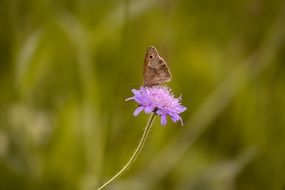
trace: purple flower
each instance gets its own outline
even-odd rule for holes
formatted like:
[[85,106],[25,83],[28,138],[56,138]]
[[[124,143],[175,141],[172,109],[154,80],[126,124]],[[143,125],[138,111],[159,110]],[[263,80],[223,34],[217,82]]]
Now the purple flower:
[[137,116],[140,112],[144,110],[145,113],[149,113],[153,112],[160,116],[161,116],[161,123],[162,125],[166,125],[167,121],[167,116],[170,116],[173,122],[178,122],[176,121],[180,120],[182,126],[183,124],[182,120],[179,114],[185,111],[187,107],[185,107],[180,104],[181,96],[179,98],[175,98],[173,94],[170,89],[165,86],[161,86],[145,87],[142,86],[139,90],[133,89],[132,91],[134,95],[134,96],[127,99],[126,100],[126,101],[130,100],[134,100],[139,104],[138,108],[133,112],[134,116]]

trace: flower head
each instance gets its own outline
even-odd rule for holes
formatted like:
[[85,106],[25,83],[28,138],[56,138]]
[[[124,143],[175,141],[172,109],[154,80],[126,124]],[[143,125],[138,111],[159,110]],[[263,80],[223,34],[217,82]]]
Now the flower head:
[[180,104],[181,96],[179,98],[175,98],[173,94],[170,89],[165,86],[161,86],[145,87],[142,86],[139,90],[133,89],[132,91],[134,95],[134,96],[127,99],[126,100],[126,101],[130,100],[134,100],[139,104],[138,108],[133,112],[134,116],[137,116],[140,112],[144,110],[145,113],[149,113],[153,112],[160,116],[161,116],[161,123],[162,125],[166,125],[167,121],[167,115],[168,117],[169,115],[173,122],[177,122],[180,119],[182,126],[183,124],[182,120],[179,114],[185,111],[187,107],[185,107]]

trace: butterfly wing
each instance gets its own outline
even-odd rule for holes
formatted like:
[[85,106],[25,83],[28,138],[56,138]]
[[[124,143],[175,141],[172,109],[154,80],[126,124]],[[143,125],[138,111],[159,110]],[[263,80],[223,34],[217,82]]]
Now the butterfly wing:
[[152,86],[157,85],[162,83],[167,82],[171,80],[171,75],[168,67],[165,61],[159,55],[157,51],[154,47],[150,47],[147,52],[145,56],[144,63],[144,85],[147,86]]

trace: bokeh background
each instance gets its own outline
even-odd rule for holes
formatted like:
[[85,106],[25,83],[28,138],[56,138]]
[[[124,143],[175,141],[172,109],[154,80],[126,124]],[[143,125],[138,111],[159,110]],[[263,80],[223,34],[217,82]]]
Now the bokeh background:
[[0,5],[0,171],[0,190],[7,190],[68,190],[89,190],[94,189],[107,180],[125,164],[134,150],[141,136],[148,117],[145,113],[133,118],[132,113],[137,105],[133,102],[123,101],[132,95],[131,89],[138,88],[142,83],[142,67],[144,55],[148,46],[154,45],[167,62],[174,78],[167,85],[172,88],[177,97],[182,93],[183,103],[188,109],[182,115],[185,126],[168,122],[167,127],[161,127],[157,119],[141,155],[131,168],[117,181],[107,188],[111,190],[233,190],[237,189],[250,190],[277,190],[285,188],[285,45],[285,3],[281,0],[235,0],[231,1],[145,0],[106,1],[84,0],[1,0]]

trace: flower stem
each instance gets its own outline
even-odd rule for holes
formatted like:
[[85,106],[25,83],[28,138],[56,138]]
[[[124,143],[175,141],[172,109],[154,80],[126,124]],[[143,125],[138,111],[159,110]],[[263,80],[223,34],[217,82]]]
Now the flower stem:
[[97,190],[101,190],[103,189],[110,184],[125,172],[131,165],[136,159],[142,150],[145,143],[148,135],[150,131],[152,125],[155,117],[155,113],[152,113],[144,130],[143,135],[138,145],[135,150],[135,151],[132,155],[128,162],[124,165],[122,169],[118,172],[110,179],[98,188]]

